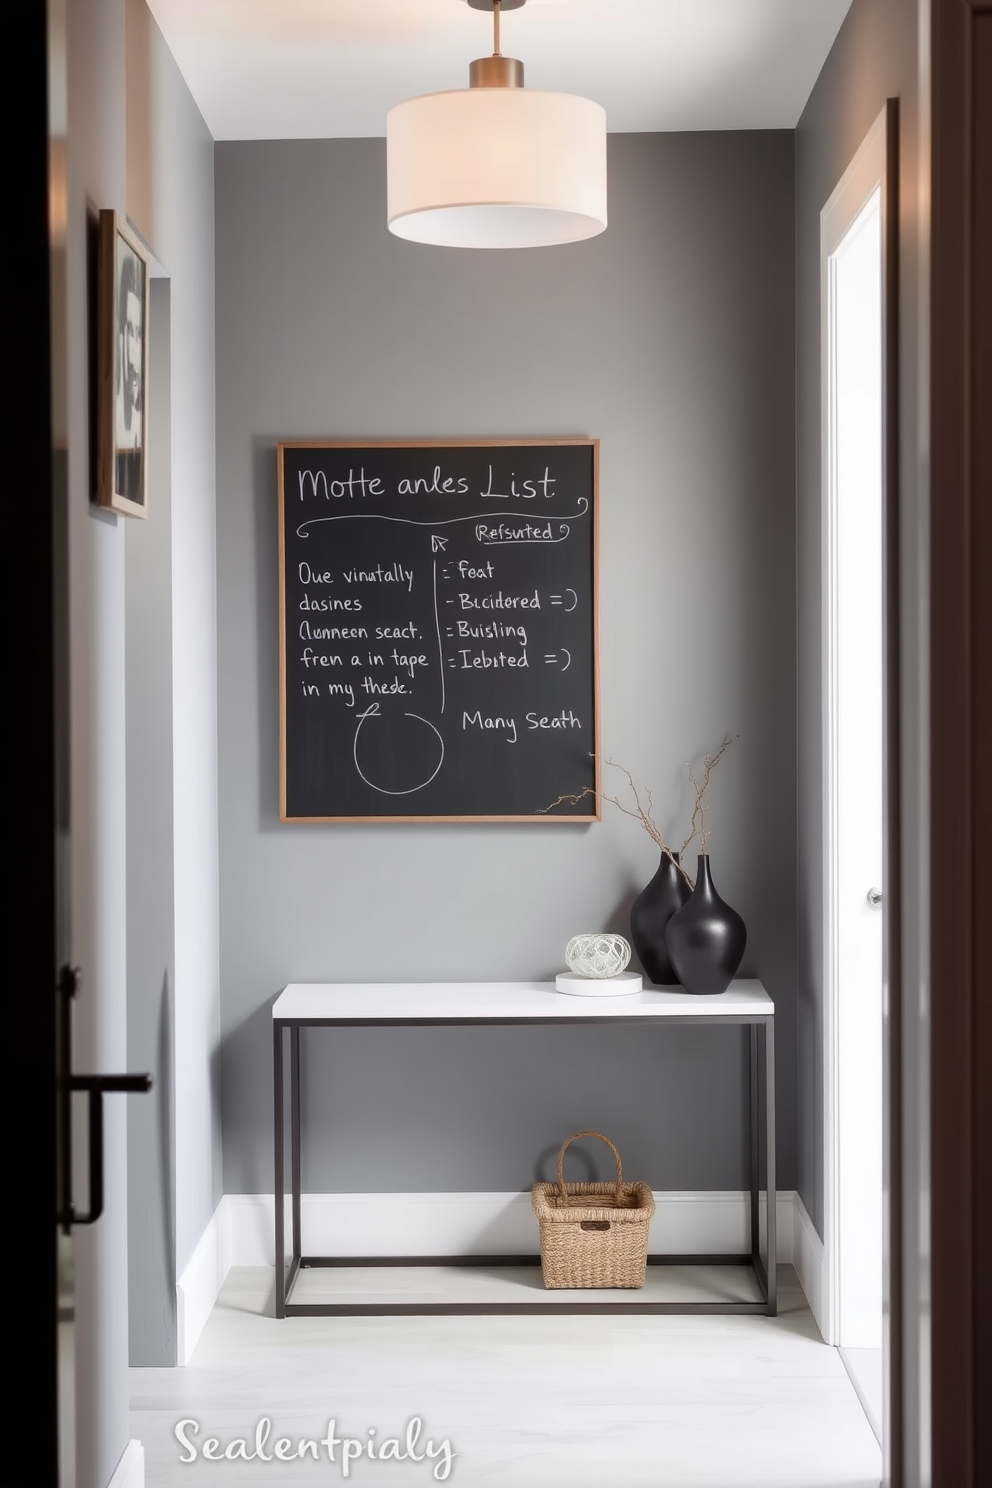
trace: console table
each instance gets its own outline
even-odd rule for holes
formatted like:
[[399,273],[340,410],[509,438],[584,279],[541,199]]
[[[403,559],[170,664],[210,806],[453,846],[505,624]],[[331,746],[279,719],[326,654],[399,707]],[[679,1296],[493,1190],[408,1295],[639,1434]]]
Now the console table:
[[[620,997],[574,997],[558,993],[552,983],[289,984],[273,1004],[275,1165],[275,1308],[277,1317],[368,1314],[485,1313],[776,1313],[776,1222],[774,1076],[774,1005],[758,980],[737,980],[721,995],[696,996],[680,991],[647,991]],[[696,1256],[648,1255],[649,1265],[704,1264],[751,1265],[757,1279],[760,1301],[644,1301],[639,1291],[611,1292],[609,1299],[546,1300],[486,1302],[321,1303],[292,1301],[301,1268],[355,1266],[477,1265],[482,1266],[535,1265],[537,1256],[377,1257],[316,1257],[301,1254],[301,1130],[300,1031],[307,1027],[475,1026],[546,1024],[631,1024],[743,1026],[748,1028],[750,1049],[750,1252],[742,1255]],[[759,1034],[764,1067],[764,1145],[766,1204],[766,1246],[763,1258],[759,1242]],[[286,1035],[289,1039],[288,1086],[292,1250],[287,1263],[285,1229]]]

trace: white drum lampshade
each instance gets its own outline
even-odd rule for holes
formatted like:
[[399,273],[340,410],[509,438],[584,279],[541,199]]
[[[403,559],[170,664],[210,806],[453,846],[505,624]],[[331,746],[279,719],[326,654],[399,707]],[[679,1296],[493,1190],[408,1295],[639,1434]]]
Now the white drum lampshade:
[[420,243],[469,248],[499,249],[542,246],[580,240],[600,234],[607,226],[606,115],[600,104],[571,94],[524,90],[522,63],[499,52],[500,10],[519,9],[526,0],[467,0],[473,8],[493,11],[494,53],[470,64],[470,88],[418,96],[395,106],[387,114],[387,226],[395,235]]
[[577,95],[486,86],[415,97],[392,108],[387,115],[387,179],[388,227],[394,234],[417,242],[471,248],[508,248],[550,245],[590,238],[607,227],[606,116],[601,105]]

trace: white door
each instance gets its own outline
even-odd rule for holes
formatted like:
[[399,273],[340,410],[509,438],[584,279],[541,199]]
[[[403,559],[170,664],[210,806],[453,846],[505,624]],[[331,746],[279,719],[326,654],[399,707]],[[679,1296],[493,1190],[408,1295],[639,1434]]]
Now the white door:
[[884,633],[884,418],[883,215],[886,129],[882,115],[821,214],[821,273],[823,357],[824,742],[825,912],[825,1235],[830,1341],[840,1346],[876,1431],[883,1436],[884,1163],[883,1159],[884,845],[885,638]]

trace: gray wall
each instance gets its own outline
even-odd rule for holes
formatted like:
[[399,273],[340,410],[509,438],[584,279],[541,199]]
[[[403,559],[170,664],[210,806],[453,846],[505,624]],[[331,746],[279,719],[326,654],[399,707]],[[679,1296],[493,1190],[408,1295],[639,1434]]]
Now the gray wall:
[[129,1217],[130,1348],[132,1364],[176,1363],[176,1283],[213,1214],[221,1193],[219,1070],[219,1000],[215,610],[213,141],[144,0],[125,0],[127,215],[150,246],[165,277],[154,284],[150,453],[153,482],[146,521],[122,520],[126,531],[127,644],[128,1056],[132,1068],[152,1070],[156,1088],[148,1100],[129,1102],[129,1165],[133,1188]]
[[128,1227],[129,1353],[131,1364],[175,1364],[176,1356],[175,1174],[174,1167],[175,875],[172,713],[171,368],[169,280],[156,278],[151,285],[149,362],[149,518],[128,523],[125,530],[128,917],[127,921],[128,977],[127,1069],[151,1073],[154,1087],[148,1098],[128,1100]]
[[[549,979],[562,964],[565,941],[578,930],[625,927],[630,901],[657,866],[651,840],[611,807],[597,826],[284,826],[277,819],[275,441],[285,437],[497,436],[586,433],[601,437],[601,653],[603,750],[655,789],[662,825],[675,836],[688,816],[683,766],[732,731],[740,736],[712,783],[712,862],[717,888],[744,914],[750,935],[743,973],[760,975],[778,1004],[780,1184],[796,1183],[795,980],[794,144],[792,133],[610,137],[610,229],[601,239],[557,249],[499,254],[432,249],[395,241],[384,228],[384,141],[221,143],[216,149],[218,580],[224,1191],[272,1191],[270,1001],[289,980]],[[310,1045],[307,1126],[335,1132],[333,1144],[311,1137],[305,1185],[315,1191],[522,1189],[560,1139],[578,1126],[599,1125],[620,1144],[628,1169],[660,1188],[735,1188],[744,1184],[741,1039],[688,1028],[654,1038],[582,1029],[348,1033]]]
[[219,900],[217,773],[214,282],[214,143],[144,0],[127,0],[128,80],[128,211],[170,276],[172,377],[171,402],[172,673],[170,679],[173,741],[175,952],[175,1044],[177,1100],[175,1105],[177,1270],[182,1272],[211,1217],[221,1192],[219,1065]]
[[797,202],[797,400],[799,709],[799,1004],[798,1008],[799,1188],[810,1214],[823,1231],[822,961],[821,688],[820,659],[820,511],[819,212],[888,97],[898,97],[900,113],[899,330],[900,492],[900,671],[902,888],[901,983],[894,992],[901,1023],[901,1047],[895,1051],[901,1083],[902,1237],[892,1273],[902,1305],[903,1471],[906,1484],[929,1483],[928,1206],[928,870],[927,714],[928,700],[928,380],[929,92],[926,0],[855,0],[802,115],[796,134]]

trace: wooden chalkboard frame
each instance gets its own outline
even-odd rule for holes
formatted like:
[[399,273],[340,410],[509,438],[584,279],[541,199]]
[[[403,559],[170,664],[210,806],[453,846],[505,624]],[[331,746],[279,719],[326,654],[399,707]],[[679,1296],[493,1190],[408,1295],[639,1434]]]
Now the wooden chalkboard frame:
[[[602,819],[602,768],[600,742],[599,611],[599,439],[582,435],[541,437],[376,439],[295,439],[277,443],[278,543],[279,760],[279,798],[280,822],[287,824],[353,824],[502,823],[589,824]],[[592,653],[591,658],[593,748],[590,752],[592,771],[592,808],[582,812],[567,810],[564,803],[553,812],[540,808],[528,814],[463,814],[287,815],[287,667],[284,451],[302,449],[368,450],[489,449],[556,446],[589,448],[592,457],[591,538]]]

